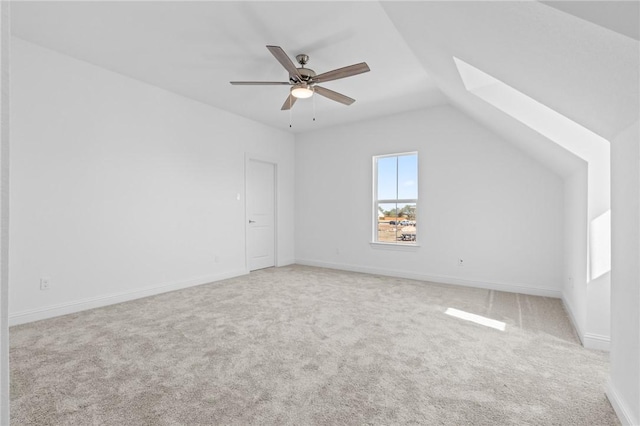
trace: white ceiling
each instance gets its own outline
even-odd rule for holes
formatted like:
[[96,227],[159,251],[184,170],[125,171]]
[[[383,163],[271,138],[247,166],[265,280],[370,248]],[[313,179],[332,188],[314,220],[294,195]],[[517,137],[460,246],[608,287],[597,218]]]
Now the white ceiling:
[[577,17],[588,21],[635,39],[640,41],[640,3],[636,0],[617,1],[611,0],[604,1],[584,0],[554,0],[550,1],[540,1],[546,5],[564,11]]
[[517,145],[561,176],[569,173],[580,160],[546,138],[466,91],[452,59],[457,57],[609,140],[639,118],[639,3],[635,1],[535,1],[309,2],[177,2],[155,1],[131,2],[42,2],[12,2],[12,30],[18,37],[277,128],[289,129],[289,113],[279,110],[289,91],[285,86],[242,87],[229,85],[230,80],[286,81],[287,73],[264,46],[270,44],[282,46],[292,59],[299,53],[310,54],[309,67],[319,73],[366,60],[372,72],[323,85],[358,100],[348,107],[314,95],[317,121],[313,122],[313,100],[299,100],[292,111],[293,132],[300,132],[433,106],[451,103]]
[[[311,57],[307,67],[320,73],[366,60],[372,72],[322,84],[357,100],[352,106],[346,106],[319,96],[314,100],[299,100],[292,111],[293,131],[298,132],[446,103],[446,99],[429,77],[377,2],[340,3],[332,2],[159,2],[19,2],[12,7],[12,32],[19,37],[77,58],[275,127],[289,130],[289,112],[279,110],[288,95],[288,86],[239,87],[228,84],[232,80],[288,81],[287,73],[266,48],[265,45],[280,45],[295,62],[295,54],[306,53]],[[315,100],[316,122],[312,121]]]

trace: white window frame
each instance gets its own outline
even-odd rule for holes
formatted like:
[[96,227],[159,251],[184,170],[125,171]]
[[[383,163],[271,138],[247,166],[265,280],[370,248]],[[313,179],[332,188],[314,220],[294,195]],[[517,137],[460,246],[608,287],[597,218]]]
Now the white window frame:
[[[370,244],[374,248],[386,248],[402,250],[411,250],[416,247],[419,247],[419,232],[416,226],[416,237],[415,241],[409,242],[400,242],[396,241],[392,242],[378,241],[378,207],[380,203],[393,203],[397,204],[406,203],[415,203],[416,207],[416,212],[420,211],[418,206],[419,198],[413,199],[378,199],[378,159],[384,158],[405,156],[410,155],[414,155],[417,157],[416,176],[419,192],[419,153],[415,151],[396,153],[380,155],[374,155],[372,159],[373,168],[373,205],[372,209],[373,213],[372,240]],[[398,168],[396,165],[396,186],[398,185]],[[398,192],[398,188],[396,187],[396,196]]]

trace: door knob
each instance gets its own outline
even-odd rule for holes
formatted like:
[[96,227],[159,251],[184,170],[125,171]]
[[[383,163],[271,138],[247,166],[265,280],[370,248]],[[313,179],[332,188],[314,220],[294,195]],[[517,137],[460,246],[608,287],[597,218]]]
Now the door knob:
[[251,223],[255,223],[255,221],[251,220],[249,220],[250,225]]

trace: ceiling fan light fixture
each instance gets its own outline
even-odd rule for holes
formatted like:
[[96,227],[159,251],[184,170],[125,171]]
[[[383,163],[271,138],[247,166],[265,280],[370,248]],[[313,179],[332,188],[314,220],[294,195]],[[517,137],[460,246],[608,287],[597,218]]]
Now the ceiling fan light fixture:
[[346,105],[352,105],[356,100],[349,97],[316,84],[321,83],[328,82],[349,77],[370,71],[368,65],[364,62],[359,63],[325,72],[318,75],[314,70],[304,67],[309,60],[309,56],[305,54],[298,54],[296,58],[301,67],[297,68],[281,47],[268,45],[267,48],[275,58],[284,68],[288,72],[289,80],[284,82],[268,81],[231,81],[231,85],[245,85],[249,86],[258,85],[285,85],[290,86],[290,93],[281,107],[281,111],[290,110],[298,99],[310,98],[316,93],[321,96],[331,100]]
[[312,88],[308,84],[304,83],[303,84],[299,84],[292,87],[291,91],[291,95],[297,98],[301,99],[310,98],[313,94],[314,92]]

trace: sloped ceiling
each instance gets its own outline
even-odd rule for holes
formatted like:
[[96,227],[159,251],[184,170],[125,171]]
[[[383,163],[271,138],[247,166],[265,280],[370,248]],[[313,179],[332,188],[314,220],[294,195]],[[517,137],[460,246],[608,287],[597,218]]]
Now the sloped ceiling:
[[310,68],[320,72],[362,61],[369,62],[372,72],[324,84],[329,88],[358,99],[350,108],[317,96],[315,104],[316,123],[312,121],[314,102],[297,102],[292,115],[294,133],[438,105],[451,103],[517,145],[561,176],[570,173],[581,161],[561,147],[465,90],[452,58],[457,57],[609,140],[638,119],[639,85],[638,2],[594,1],[541,2],[447,1],[404,2],[260,2],[17,2],[12,5],[12,32],[19,37],[88,62],[281,129],[289,129],[289,114],[279,110],[287,94],[286,86],[240,87],[228,85],[230,80],[286,80],[286,73],[265,48],[268,43],[282,46],[292,57],[301,52],[311,55]]
[[[503,135],[561,174],[569,173],[576,164],[575,159],[562,153],[562,148],[467,92],[456,69],[453,58],[457,56],[608,140],[638,120],[639,81],[639,43],[634,38],[539,2],[386,2],[382,5],[398,30],[439,87],[455,105]],[[617,8],[618,14],[629,10]],[[607,1],[599,6],[606,8]]]
[[635,0],[615,1],[598,1],[588,0],[586,1],[574,0],[565,1],[557,0],[551,1],[540,1],[546,5],[568,13],[588,21],[635,39],[640,41],[640,2]]

